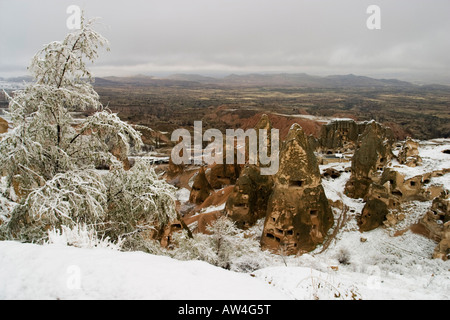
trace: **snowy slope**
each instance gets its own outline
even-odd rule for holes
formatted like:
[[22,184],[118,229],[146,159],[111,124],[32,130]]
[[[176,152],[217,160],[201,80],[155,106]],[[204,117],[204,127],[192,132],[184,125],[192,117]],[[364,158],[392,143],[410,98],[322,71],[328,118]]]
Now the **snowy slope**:
[[[390,237],[384,229],[377,229],[367,233],[351,232],[344,232],[338,241],[323,253],[318,254],[318,250],[310,254],[306,254],[296,258],[286,257],[286,266],[269,267],[253,272],[257,277],[280,289],[292,298],[299,299],[338,299],[387,300],[416,299],[425,300],[429,299],[446,300],[450,299],[450,261],[434,260],[424,253],[434,249],[435,243],[423,237],[409,232],[399,237]],[[344,263],[339,262],[343,255],[347,256],[348,261]],[[360,243],[362,238],[366,239],[364,243]]]
[[[257,270],[250,274],[232,272],[197,261],[184,262],[165,257],[136,252],[121,252],[103,249],[84,249],[54,245],[21,244],[16,242],[0,242],[0,299],[93,299],[214,300],[218,299],[229,300],[352,299],[433,299],[450,300],[450,261],[433,260],[423,252],[431,252],[435,245],[433,241],[409,232],[399,237],[391,238],[383,228],[362,234],[348,231],[343,233],[339,240],[322,253],[315,252],[297,257],[272,256],[268,267]],[[339,262],[345,253],[348,259],[346,263]],[[363,243],[359,241],[362,237],[367,240]]]
[[52,245],[21,244],[16,242],[0,242],[0,299],[165,299],[169,300],[176,299],[238,299],[267,299],[272,300],[289,298],[277,289],[247,274],[236,273],[212,266],[206,263],[197,261],[183,262],[164,257],[137,252],[123,252],[101,249],[83,249],[71,247]]

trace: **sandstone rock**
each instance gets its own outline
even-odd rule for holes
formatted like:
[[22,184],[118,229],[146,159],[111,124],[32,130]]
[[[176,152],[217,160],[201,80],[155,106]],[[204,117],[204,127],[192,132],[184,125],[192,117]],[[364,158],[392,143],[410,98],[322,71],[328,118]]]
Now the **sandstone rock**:
[[[199,233],[210,234],[208,227],[223,215],[220,211],[208,212],[210,213],[199,214],[194,216],[183,218],[184,223],[191,229],[192,233]],[[169,247],[171,245],[174,233],[182,231],[183,229],[181,222],[179,220],[175,220],[168,225],[165,229],[161,237],[161,246],[165,247]]]
[[[168,170],[167,168],[168,177],[172,178],[184,172],[185,166],[184,164],[175,164],[172,159],[172,156],[170,156],[169,159]],[[184,149],[181,149],[179,156],[182,157],[183,157],[184,153]],[[181,143],[182,141],[182,137],[180,137],[177,143]]]
[[409,136],[407,139],[402,146],[402,147],[398,155],[398,160],[400,164],[404,164],[411,167],[415,167],[419,165],[421,165],[422,161],[421,156],[420,158],[418,149],[419,147],[419,142],[412,140]]
[[128,158],[128,154],[127,147],[122,143],[118,143],[110,148],[110,151],[113,156],[118,160],[122,162],[124,170],[128,170],[132,167]]
[[226,211],[229,218],[235,222],[237,227],[246,228],[251,226],[258,220],[265,217],[269,198],[273,188],[273,178],[270,176],[261,175],[259,167],[254,165],[247,165],[242,171],[240,176],[226,204]]
[[[259,152],[263,152],[263,154],[270,154],[271,150],[271,141],[270,137],[271,137],[272,124],[270,121],[269,117],[265,114],[263,114],[258,122],[255,126],[254,129],[256,130],[258,143],[258,147],[260,147],[259,144],[259,139],[260,139],[259,135],[260,130],[263,130],[267,132],[267,139],[263,146],[264,146],[261,151],[260,149]],[[258,152],[257,165],[261,167],[261,164],[259,158],[259,154]]]
[[[393,168],[386,168],[383,173],[379,184],[380,184],[386,187],[391,199],[395,199],[398,203],[408,201],[429,201],[439,196],[443,189],[443,187],[438,185],[428,185],[433,177],[445,172],[441,170],[430,172],[407,179],[405,179],[405,176],[397,171]],[[396,208],[391,206],[390,206],[390,208]]]
[[341,173],[337,170],[333,168],[327,168],[323,173],[321,176],[323,177],[321,178],[328,178],[335,179],[340,177],[341,175]]
[[338,152],[344,152],[348,150],[354,150],[359,136],[364,130],[365,124],[359,124],[352,120],[340,120],[338,121],[333,121],[323,126],[320,133],[319,144],[323,151],[329,151],[333,153]]
[[0,117],[0,134],[4,133],[8,131],[9,126],[8,122],[4,119]]
[[210,178],[210,182],[211,186],[215,189],[219,189],[225,186],[231,185],[235,184],[239,175],[240,171],[240,167],[236,165],[216,164],[211,169]]
[[200,204],[208,198],[213,191],[213,189],[207,179],[205,173],[204,169],[202,166],[194,180],[194,181],[190,195],[189,201],[192,203]]
[[421,229],[422,234],[437,242],[439,242],[433,254],[433,258],[438,258],[446,260],[449,258],[450,251],[450,194],[447,192],[442,192],[440,196],[434,199],[431,208],[423,218],[419,222],[415,229]]
[[385,225],[390,226],[395,226],[398,222],[399,221],[397,217],[391,212],[386,215],[386,220],[384,221]]
[[437,259],[441,259],[445,261],[449,259],[450,257],[450,221],[444,224],[443,229],[442,235],[442,239],[439,243],[435,249],[433,254],[433,258]]
[[352,159],[351,176],[345,188],[345,193],[352,198],[365,198],[370,185],[375,182],[376,184],[380,181],[383,170],[393,157],[392,150],[393,136],[391,130],[373,121],[368,123],[365,130],[359,137],[356,150]]
[[361,232],[369,231],[374,229],[382,225],[388,214],[388,208],[386,204],[382,201],[378,199],[371,199],[366,202],[365,208],[364,207],[360,217],[358,219],[358,225]]
[[[226,212],[229,218],[235,222],[237,227],[246,228],[251,226],[258,220],[265,217],[267,210],[268,200],[273,188],[273,177],[260,174],[260,168],[262,167],[258,157],[256,165],[247,164],[242,170],[237,181],[232,193],[229,198],[226,204]],[[271,151],[271,135],[272,125],[267,115],[263,114],[254,128],[256,130],[259,144],[259,130],[265,130],[267,133],[267,140],[262,151],[269,155]]]
[[224,205],[227,201],[232,193],[234,189],[234,186],[229,186],[222,189],[218,190],[217,190],[213,193],[200,205],[196,206],[194,212],[199,212],[209,207],[213,206],[218,207]]
[[160,241],[162,247],[169,247],[172,241],[173,234],[176,232],[180,232],[183,229],[182,225],[180,221],[173,221],[165,227]]
[[274,189],[270,197],[261,242],[262,248],[287,254],[296,254],[300,252],[311,251],[319,244],[323,242],[334,221],[330,206],[321,183],[321,178],[317,160],[305,134],[299,125],[294,124],[291,128],[280,152],[280,169],[274,178]]
[[169,158],[168,171],[167,169],[168,176],[172,178],[182,173],[183,173],[185,166],[182,164],[174,164],[173,160],[172,162],[172,157]]
[[235,160],[234,164],[225,164],[225,158],[223,164],[214,164],[211,168],[209,175],[209,181],[212,188],[216,189],[220,189],[226,186],[232,185],[236,183],[236,182],[239,177],[241,171],[241,167]]
[[449,194],[443,192],[441,195],[433,200],[432,205],[430,209],[425,216],[421,219],[419,223],[423,225],[428,232],[428,237],[436,241],[440,241],[442,238],[443,226],[446,222],[450,221],[450,203]]

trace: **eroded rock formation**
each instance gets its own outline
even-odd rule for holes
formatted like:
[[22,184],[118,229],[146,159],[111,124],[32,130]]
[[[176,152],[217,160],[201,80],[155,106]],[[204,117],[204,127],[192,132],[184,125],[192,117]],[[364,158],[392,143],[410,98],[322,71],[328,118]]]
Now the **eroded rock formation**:
[[228,217],[234,221],[239,228],[246,228],[252,226],[256,221],[264,217],[266,213],[268,201],[273,188],[273,179],[271,176],[261,175],[259,167],[254,165],[247,165],[242,171],[240,176],[226,204],[226,210]]
[[398,155],[398,160],[400,164],[404,164],[410,167],[415,167],[421,164],[422,160],[420,156],[419,155],[419,142],[415,141],[408,137],[407,139],[402,146],[402,147]]
[[450,259],[450,222],[446,222],[443,227],[442,234],[442,239],[439,243],[435,249],[433,254],[433,258],[438,259],[446,260]]
[[0,117],[0,134],[4,133],[8,131],[9,126],[8,122],[4,119]]
[[450,194],[445,190],[441,195],[433,200],[431,208],[419,222],[419,226],[423,228],[423,234],[438,243],[434,251],[433,256],[435,258],[439,258],[445,260],[449,259],[450,251]]
[[393,136],[391,130],[374,121],[367,123],[365,130],[358,139],[357,146],[355,153],[352,159],[351,174],[350,179],[346,185],[345,192],[350,198],[365,198],[371,184],[379,182],[384,169],[393,157],[392,150]]
[[280,168],[274,179],[274,189],[269,201],[261,242],[262,248],[286,254],[295,254],[313,250],[318,244],[322,243],[333,223],[333,215],[321,183],[321,178],[317,160],[305,134],[299,125],[294,124],[291,128],[280,152]]
[[233,164],[226,164],[226,156],[224,151],[223,164],[214,164],[211,168],[209,175],[209,181],[212,188],[216,189],[220,189],[226,186],[233,185],[235,184],[240,174],[241,170],[241,165],[238,165],[236,160]]
[[[256,165],[247,164],[242,170],[237,181],[232,193],[229,198],[226,204],[226,213],[236,224],[239,228],[246,228],[251,226],[258,220],[265,217],[267,210],[268,200],[273,188],[273,176],[261,175],[261,164],[258,157]],[[263,114],[254,128],[256,130],[259,144],[259,130],[263,130],[267,132],[267,141],[262,146],[262,151],[269,155],[271,151],[271,135],[272,125],[267,115]]]
[[319,144],[323,151],[338,152],[344,152],[350,150],[354,150],[356,146],[356,143],[360,134],[362,134],[365,128],[366,123],[358,123],[352,120],[337,120],[329,123],[323,126],[320,133]]
[[191,203],[200,204],[208,198],[213,191],[213,189],[207,179],[206,176],[204,168],[202,166],[194,180],[194,182],[191,191],[189,200]]

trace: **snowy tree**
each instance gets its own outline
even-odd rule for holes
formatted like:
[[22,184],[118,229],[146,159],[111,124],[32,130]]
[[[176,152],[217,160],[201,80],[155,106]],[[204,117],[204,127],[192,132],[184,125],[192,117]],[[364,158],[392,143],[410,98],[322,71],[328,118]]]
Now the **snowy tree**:
[[174,241],[176,246],[172,252],[174,257],[181,260],[201,260],[226,269],[232,269],[232,264],[243,256],[252,257],[250,256],[260,254],[259,243],[251,238],[246,238],[241,231],[235,225],[231,220],[226,217],[221,217],[206,228],[210,234],[197,233],[191,238],[188,237],[185,231],[174,235]]
[[[92,29],[93,21],[86,22],[83,17],[81,29],[67,35],[63,42],[53,42],[47,45],[35,55],[29,68],[35,80],[33,84],[9,97],[9,112],[14,128],[2,136],[0,143],[0,163],[6,182],[5,197],[18,202],[10,216],[10,221],[2,227],[6,237],[28,241],[44,241],[48,236],[47,230],[64,226],[71,229],[80,223],[95,229],[99,236],[110,236],[114,241],[142,229],[163,225],[174,216],[174,191],[169,185],[159,179],[149,165],[140,163],[130,171],[125,171],[121,162],[128,154],[130,147],[140,148],[142,141],[139,133],[117,116],[102,106],[92,84],[92,76],[86,67],[87,62],[94,62],[101,47],[107,46],[107,40]],[[87,109],[97,111],[85,119],[74,119],[73,112]],[[102,175],[94,168],[105,163],[113,169]]]
[[175,188],[159,178],[154,170],[148,162],[138,159],[133,167],[129,170],[125,171],[122,166],[116,166],[104,177],[104,181],[106,188],[108,210],[106,219],[105,230],[105,234],[113,239],[122,238],[125,247],[135,250],[147,247],[149,244],[144,242],[153,234],[159,235],[163,228],[169,221],[173,220],[177,217],[174,204],[175,200]]

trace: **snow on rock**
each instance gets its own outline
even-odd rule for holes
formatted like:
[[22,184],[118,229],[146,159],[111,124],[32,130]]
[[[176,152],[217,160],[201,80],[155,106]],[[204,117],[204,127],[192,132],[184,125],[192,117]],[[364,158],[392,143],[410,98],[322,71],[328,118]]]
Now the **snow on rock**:
[[430,183],[430,185],[441,185],[443,186],[445,190],[450,191],[450,173],[448,173],[444,175],[439,177],[435,177],[431,178]]
[[136,252],[122,252],[100,249],[83,249],[71,247],[52,245],[43,246],[13,242],[0,242],[0,299],[142,299],[167,300],[184,299],[201,300],[234,299],[241,300],[248,299],[275,300],[290,298],[278,290],[259,280],[251,277],[247,274],[240,274],[212,266],[204,262],[194,261],[184,262],[165,257]]
[[180,188],[180,189],[176,191],[175,195],[177,200],[181,202],[181,203],[185,203],[185,202],[189,201],[190,193],[190,191],[188,189],[184,188]]
[[394,170],[404,175],[406,180],[414,177],[420,175],[431,172],[450,168],[450,154],[444,153],[445,150],[450,150],[450,139],[433,139],[435,140],[424,141],[420,141],[418,152],[419,150],[419,155],[422,159],[422,165],[414,167],[410,167],[406,165],[401,165],[397,160],[393,160],[391,166]]
[[217,211],[221,211],[225,209],[225,207],[226,203],[221,204],[216,206],[210,206],[203,209],[202,209],[200,213],[203,214],[212,212]]

